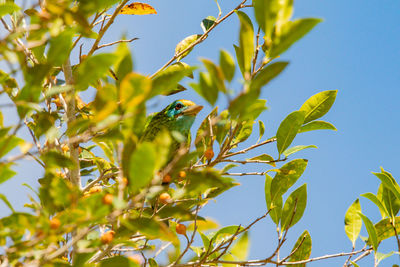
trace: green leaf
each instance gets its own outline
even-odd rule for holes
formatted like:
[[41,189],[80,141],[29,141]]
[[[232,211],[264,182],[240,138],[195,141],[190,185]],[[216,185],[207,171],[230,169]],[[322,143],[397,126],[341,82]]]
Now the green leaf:
[[233,57],[228,52],[224,50],[220,50],[220,55],[219,60],[221,69],[224,75],[225,79],[231,82],[234,77],[235,73],[235,68],[236,66]]
[[204,33],[215,23],[216,19],[215,17],[211,16],[207,16],[206,18],[202,20],[201,24],[201,28],[202,28]]
[[257,142],[259,142],[263,136],[265,132],[265,127],[264,123],[260,120],[258,121],[259,123],[259,138]]
[[354,203],[350,206],[346,212],[345,217],[345,226],[344,226],[346,234],[352,243],[353,244],[353,248],[355,247],[355,243],[358,237],[361,230],[362,225],[362,221],[360,215],[359,217],[359,213],[361,213],[361,207],[359,201],[359,199],[356,199]]
[[0,184],[1,184],[13,177],[16,173],[17,174],[16,172],[10,169],[11,165],[11,164],[0,163]]
[[274,26],[276,22],[278,13],[281,9],[280,0],[257,0],[253,2],[254,7],[255,17],[260,27],[263,31],[265,33],[265,37],[270,43],[270,38],[272,34]]
[[251,70],[251,65],[254,52],[254,31],[252,23],[248,15],[240,11],[236,11],[240,21],[239,46],[239,52],[243,61],[243,75],[246,80],[250,78],[249,74]]
[[219,238],[225,238],[226,236],[230,236],[235,234],[238,232],[242,231],[244,228],[240,226],[234,225],[230,226],[227,226],[222,228],[216,232],[210,240],[211,245],[212,244],[215,243],[218,239]]
[[282,211],[282,207],[283,203],[282,196],[278,196],[273,199],[275,200],[272,199],[271,190],[271,186],[273,179],[267,174],[266,173],[265,188],[265,195],[266,205],[268,210],[271,209],[270,213],[269,214],[271,218],[276,225],[278,225],[281,217]]
[[252,80],[250,86],[250,90],[254,90],[258,91],[276,77],[286,68],[289,63],[290,62],[276,62],[271,64],[270,64],[266,67],[261,70]]
[[328,91],[324,91],[316,94],[311,97],[301,106],[300,111],[305,111],[305,116],[304,123],[307,123],[321,117],[327,113],[333,104],[335,100],[337,94],[337,90],[332,90]]
[[45,153],[40,157],[45,165],[46,165],[46,168],[52,168],[50,167],[57,168],[70,168],[74,167],[74,163],[71,158],[62,154],[58,151],[54,150],[50,150]]
[[[236,242],[233,245],[229,252],[225,254],[222,258],[223,260],[230,261],[244,261],[247,259],[249,252],[250,245],[248,232],[245,232],[244,234],[240,236]],[[230,265],[225,265],[228,266],[232,266]]]
[[281,31],[279,38],[274,38],[273,41],[269,56],[273,58],[279,56],[288,49],[296,42],[303,37],[310,31],[319,23],[323,20],[320,19],[312,18],[306,18],[302,19],[298,19],[293,21],[288,21],[282,26]]
[[0,141],[0,158],[7,154],[8,153],[12,150],[19,145],[24,142],[22,139],[14,135],[12,137],[11,135],[9,136],[3,137]]
[[108,258],[101,260],[99,266],[102,267],[114,267],[118,266],[119,267],[139,267],[140,265],[130,260],[126,257],[122,256],[116,256]]
[[306,207],[307,201],[307,187],[305,183],[303,185],[291,193],[287,199],[285,203],[282,212],[281,228],[284,230],[288,229],[297,223],[301,218],[303,214]]
[[20,10],[20,7],[14,3],[10,1],[6,1],[8,2],[1,3],[0,6],[0,18],[4,16],[5,15],[10,14],[16,12]]
[[148,262],[150,266],[151,267],[158,267],[158,263],[156,262],[154,258],[150,258],[149,257]]
[[63,30],[65,31],[61,31],[59,35],[52,38],[49,40],[50,46],[47,55],[48,62],[56,66],[59,66],[65,62],[71,51],[72,40],[74,33],[74,31],[70,30]]
[[335,127],[335,126],[328,122],[322,121],[313,121],[304,125],[300,128],[299,133],[316,130],[332,130],[337,131],[337,129]]
[[359,267],[359,265],[352,261],[349,262],[355,267]]
[[2,200],[12,212],[16,212],[15,211],[11,204],[8,200],[5,195],[1,194],[0,195],[0,200]]
[[237,60],[239,67],[240,70],[243,75],[245,73],[244,64],[244,60],[243,55],[240,48],[238,46],[234,45],[233,45],[234,47]]
[[384,253],[376,252],[375,255],[377,262],[376,261],[376,266],[378,266],[381,261],[387,258],[392,256],[394,254],[399,254],[399,252],[392,251],[388,253]]
[[116,70],[115,74],[120,82],[128,73],[132,72],[133,66],[132,55],[131,57],[130,49],[128,43],[124,42],[121,42],[117,47],[115,52],[114,53],[117,57],[117,58],[114,64],[114,69]]
[[300,177],[305,170],[307,166],[308,161],[305,159],[296,159],[287,163],[280,168],[272,181],[271,186],[271,200],[273,200],[277,197],[282,196]]
[[113,65],[117,58],[114,54],[109,54],[103,53],[105,54],[98,54],[87,58],[77,67],[76,72],[75,79],[76,85],[76,89],[80,91],[87,89],[89,85],[95,84],[99,79],[105,76],[109,73],[109,68]]
[[212,86],[222,92],[226,93],[227,90],[226,89],[224,82],[224,76],[222,70],[211,61],[207,59],[203,59],[201,60],[208,71],[212,82]]
[[[311,254],[312,244],[311,236],[307,230],[305,230],[300,236],[296,242],[293,248],[291,253],[293,253],[289,260],[289,262],[293,262],[305,260],[309,259]],[[291,265],[289,266],[304,267],[306,266],[305,262],[304,264]]]
[[360,212],[358,212],[358,213],[365,225],[368,233],[369,235],[369,240],[372,244],[374,251],[378,251],[377,250],[379,243],[377,233],[375,228],[373,224],[370,220],[370,219]]
[[385,186],[383,186],[382,197],[383,201],[389,216],[392,218],[394,218],[397,214],[400,209],[400,199],[397,199],[395,195],[392,192],[392,191]]
[[174,64],[159,72],[153,79],[152,88],[150,98],[159,94],[166,94],[170,92],[175,90],[178,84],[184,77],[192,74],[192,68],[186,64],[179,62]]
[[260,161],[265,161],[270,163],[266,163],[269,164],[274,167],[276,166],[276,163],[274,162],[274,158],[271,156],[267,154],[263,154],[249,159],[249,160]]
[[194,83],[190,83],[190,86],[201,96],[208,102],[213,106],[217,100],[218,96],[218,89],[212,86],[212,81],[211,77],[209,73],[200,72],[199,77],[199,82],[198,84]]
[[303,111],[295,111],[291,113],[281,122],[281,123],[277,131],[276,137],[277,139],[277,147],[279,155],[280,158],[280,156],[290,145],[294,139],[304,121],[305,116],[305,112]]
[[154,219],[149,218],[145,218],[140,218],[128,220],[121,221],[121,224],[130,230],[135,232],[138,231],[145,236],[150,239],[159,239],[172,242],[174,244],[178,244],[179,241],[175,233],[171,231],[165,223]]
[[384,173],[372,173],[375,175],[382,181],[383,185],[389,189],[396,197],[396,198],[400,200],[400,189],[399,185],[395,182],[395,180],[391,178],[388,174]]
[[130,158],[129,165],[129,186],[131,190],[136,191],[145,186],[149,184],[153,177],[155,171],[156,163],[156,159],[157,155],[155,146],[151,143],[144,142],[140,144],[132,154]]
[[[202,35],[200,34],[193,34],[195,35],[191,35],[185,38],[176,45],[175,52],[175,56],[176,56],[185,50],[198,40]],[[178,62],[189,54],[193,48],[193,47],[181,55],[177,58],[177,62]]]
[[131,72],[126,74],[120,83],[119,90],[119,100],[123,108],[131,111],[135,108],[139,107],[140,104],[144,103],[145,100],[149,98],[152,90],[151,84],[151,80],[149,78],[137,73]]
[[313,145],[300,145],[296,146],[287,149],[282,153],[286,156],[284,157],[287,157],[292,154],[308,148],[317,148],[317,146]]
[[[379,242],[391,237],[394,236],[400,232],[400,217],[398,216],[399,217],[394,217],[393,223],[392,225],[392,220],[391,218],[387,218],[383,219],[374,225],[376,230],[378,241]],[[393,225],[395,225],[396,229],[396,231],[394,231],[394,229]]]
[[389,214],[386,209],[384,205],[379,199],[377,196],[372,193],[368,192],[360,195],[368,199],[374,203],[379,209],[382,215],[382,217],[385,217],[389,215]]

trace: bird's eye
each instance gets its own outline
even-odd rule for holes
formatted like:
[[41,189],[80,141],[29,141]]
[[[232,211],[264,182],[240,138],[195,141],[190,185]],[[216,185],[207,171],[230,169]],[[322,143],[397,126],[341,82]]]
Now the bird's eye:
[[176,110],[178,110],[182,108],[184,106],[182,104],[178,103],[175,107]]

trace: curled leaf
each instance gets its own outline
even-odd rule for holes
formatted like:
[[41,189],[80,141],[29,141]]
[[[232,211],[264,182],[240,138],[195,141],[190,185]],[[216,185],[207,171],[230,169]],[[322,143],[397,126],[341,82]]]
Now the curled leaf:
[[135,15],[140,15],[157,14],[156,10],[151,6],[148,4],[138,2],[134,2],[125,6],[120,10],[120,14]]

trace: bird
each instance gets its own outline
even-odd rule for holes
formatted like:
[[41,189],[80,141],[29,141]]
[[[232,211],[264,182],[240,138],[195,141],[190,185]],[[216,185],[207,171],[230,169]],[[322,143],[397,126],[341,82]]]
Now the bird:
[[[171,132],[175,131],[181,134],[185,139],[184,141],[188,142],[190,139],[190,129],[194,122],[196,115],[202,110],[203,106],[196,104],[190,100],[180,99],[181,100],[176,100],[159,112],[154,114],[150,115],[144,131],[141,137],[141,141],[153,141],[159,132],[165,129]],[[173,140],[170,151],[173,154],[177,150],[178,150],[182,142],[176,141],[178,140]]]

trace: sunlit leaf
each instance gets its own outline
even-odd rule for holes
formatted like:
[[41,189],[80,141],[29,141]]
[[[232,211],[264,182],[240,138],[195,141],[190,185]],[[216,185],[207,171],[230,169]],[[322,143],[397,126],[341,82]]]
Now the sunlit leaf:
[[400,217],[398,216],[396,217],[395,217],[393,221],[396,228],[396,232],[394,229],[391,218],[387,218],[383,219],[374,225],[375,227],[378,240],[378,242],[380,242],[397,234],[400,233]]
[[130,260],[126,257],[122,256],[113,256],[115,257],[110,257],[102,260],[99,262],[99,266],[102,267],[116,267],[114,266],[123,267],[139,267],[140,265],[135,262]]
[[[289,262],[294,262],[309,259],[311,254],[312,244],[311,236],[307,230],[305,230],[300,236],[293,247],[292,252],[293,253],[289,260]],[[304,267],[306,266],[305,262],[304,264],[290,265],[293,266],[300,267]]]
[[0,194],[0,200],[2,200],[12,212],[16,212],[15,211],[13,207],[9,201],[8,200],[6,196],[2,194]]
[[264,176],[266,177],[265,182],[265,197],[267,209],[270,210],[269,214],[274,223],[277,225],[279,224],[281,218],[283,201],[281,196],[274,197],[274,199],[272,199],[271,190],[271,186],[273,179],[267,174]]
[[228,52],[224,50],[220,50],[220,55],[219,60],[221,69],[224,75],[225,79],[231,82],[235,74],[235,70],[236,66],[233,58]]
[[10,168],[11,166],[11,164],[0,163],[0,184],[3,183],[13,177],[17,173]]
[[305,111],[305,116],[304,123],[306,123],[312,121],[321,117],[327,113],[333,104],[335,100],[337,94],[337,90],[331,90],[329,91],[324,91],[316,94],[311,97],[301,106],[300,111]]
[[305,149],[312,148],[317,148],[317,146],[313,145],[299,145],[297,146],[296,146],[289,148],[284,151],[283,150],[283,155],[284,153],[285,157],[288,157],[290,155]]
[[[185,38],[176,45],[175,51],[175,55],[179,55],[180,53],[184,51],[188,48],[199,39],[202,35],[200,34],[193,34],[195,35],[191,35]],[[177,58],[177,60],[178,62],[189,54],[193,47],[192,47]]]
[[296,159],[287,163],[281,167],[275,176],[271,183],[271,198],[273,201],[276,197],[281,196],[297,181],[305,170],[307,165],[308,161],[304,159]]
[[372,246],[375,252],[377,250],[379,243],[377,232],[373,224],[370,220],[370,219],[360,212],[358,212],[358,213],[365,225],[369,236],[369,240],[371,241]]
[[243,61],[243,67],[242,71],[245,79],[249,79],[248,75],[251,69],[251,64],[254,52],[255,47],[254,46],[254,31],[252,23],[250,19],[246,13],[240,11],[236,11],[240,21],[239,46],[239,52]]
[[306,124],[305,124],[300,128],[299,133],[316,130],[332,130],[336,131],[337,130],[335,127],[335,126],[328,122],[322,121],[312,121]]
[[277,139],[277,148],[280,156],[287,148],[288,148],[294,139],[304,121],[305,116],[305,112],[303,111],[294,111],[285,118],[281,123],[277,131],[276,137]]
[[135,15],[142,15],[153,14],[157,14],[156,10],[150,5],[145,3],[135,2],[125,6],[120,10],[120,14]]
[[259,137],[258,142],[260,141],[263,136],[265,131],[265,126],[264,124],[261,120],[257,121],[259,122]]
[[252,80],[250,86],[250,90],[259,90],[264,86],[266,85],[272,80],[276,77],[287,67],[288,63],[289,62],[275,62],[262,69]]
[[352,243],[354,248],[355,247],[355,243],[358,237],[361,230],[362,225],[362,221],[360,215],[359,217],[359,213],[361,213],[361,207],[359,201],[359,199],[356,199],[348,209],[346,212],[345,217],[345,226],[344,226],[346,234]]
[[209,74],[212,82],[212,86],[219,90],[220,91],[226,93],[227,90],[224,83],[224,76],[222,70],[216,65],[211,61],[207,59],[203,59],[201,60],[208,71]]
[[4,16],[5,15],[10,14],[12,13],[20,10],[20,7],[11,1],[7,1],[0,4],[0,18]]
[[321,19],[311,18],[305,18],[303,19],[299,19],[292,21],[288,21],[282,26],[281,31],[279,38],[274,38],[272,41],[272,45],[269,56],[273,58],[280,55],[293,45],[296,42],[303,37],[310,31],[320,22],[322,21]]
[[385,217],[389,215],[389,214],[386,209],[384,205],[378,197],[372,193],[368,192],[360,195],[368,199],[374,203],[379,209],[383,217]]
[[215,17],[211,16],[207,16],[206,18],[202,20],[201,24],[201,28],[202,28],[204,33],[207,32],[208,29],[215,23],[216,19]]
[[290,194],[285,203],[282,211],[282,215],[281,224],[282,230],[288,229],[294,225],[300,220],[303,215],[307,202],[307,190],[306,183]]
[[129,186],[134,192],[141,188],[149,184],[154,175],[156,164],[156,151],[154,145],[146,142],[139,145],[133,153],[130,158],[129,165]]

